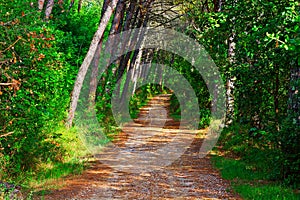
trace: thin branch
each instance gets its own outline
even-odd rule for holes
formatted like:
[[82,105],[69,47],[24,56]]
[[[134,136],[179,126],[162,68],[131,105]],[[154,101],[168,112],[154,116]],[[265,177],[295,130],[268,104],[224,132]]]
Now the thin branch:
[[1,21],[0,26],[7,26],[13,23],[15,20],[20,19],[31,14],[36,13],[36,11],[32,12],[27,13],[15,18],[15,19],[12,20],[4,23],[2,22]]
[[0,86],[6,86],[13,85],[15,83],[0,83]]
[[10,132],[0,135],[0,138],[9,136],[10,135],[14,133],[15,132]]
[[2,53],[8,50],[14,46],[21,38],[22,37],[18,36],[18,39],[8,47],[4,50],[2,51],[0,51]]

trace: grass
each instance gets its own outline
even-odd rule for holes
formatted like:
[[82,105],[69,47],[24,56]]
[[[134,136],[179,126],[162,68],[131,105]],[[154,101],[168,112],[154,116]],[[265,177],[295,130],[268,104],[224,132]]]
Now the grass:
[[227,158],[220,156],[212,156],[212,161],[215,167],[220,170],[222,177],[228,180],[231,180],[233,189],[235,192],[239,193],[242,198],[248,200],[264,200],[268,199],[273,200],[300,200],[300,194],[296,194],[292,189],[284,186],[279,183],[268,180],[268,174],[267,170],[262,170],[257,167],[255,163],[246,162],[243,160],[231,158]]
[[35,182],[41,184],[48,180],[61,178],[70,174],[81,174],[85,167],[84,164],[84,163],[85,162],[78,160],[75,159],[68,162],[59,163],[55,163],[44,168],[45,169],[39,172],[35,175]]
[[266,174],[260,171],[258,171],[254,165],[248,164],[240,160],[231,159],[227,158],[224,158],[220,156],[214,156],[212,160],[217,168],[221,171],[223,178],[227,179],[228,180],[240,179],[245,180],[263,180],[266,178]]
[[263,200],[269,199],[272,200],[299,200],[300,196],[293,193],[293,190],[279,185],[273,184],[264,185],[262,184],[257,184],[253,185],[247,184],[242,184],[234,186],[235,191],[239,193],[244,199]]

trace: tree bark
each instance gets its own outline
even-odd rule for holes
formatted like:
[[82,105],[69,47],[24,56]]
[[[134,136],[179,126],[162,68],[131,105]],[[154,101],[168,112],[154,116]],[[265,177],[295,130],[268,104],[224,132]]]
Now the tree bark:
[[74,1],[76,0],[71,0],[69,7],[69,11],[70,11],[74,4]]
[[291,115],[293,119],[294,123],[295,121],[297,125],[300,126],[300,68],[298,65],[298,67],[291,69],[291,75],[290,82],[291,84],[289,92],[289,107],[288,105],[289,111],[289,115]]
[[[137,83],[141,73],[140,73],[142,69],[141,70],[142,66],[141,67],[142,63],[141,61],[142,61],[143,50],[141,50],[138,53],[137,58],[134,64],[135,71],[134,69],[134,74],[131,75],[133,75],[132,80],[134,83],[132,94],[133,96],[136,89]],[[144,40],[141,46],[141,49],[142,49],[144,45]]]
[[97,50],[96,50],[92,66],[92,68],[90,80],[89,97],[89,109],[95,108],[94,107],[96,99],[96,94],[98,83],[97,76],[98,78],[99,66],[99,62],[101,50],[102,44],[102,40],[101,40],[98,45]]
[[[118,76],[121,74],[120,78],[123,74],[127,65],[129,59],[130,53],[128,53],[124,55],[125,48],[130,45],[130,34],[127,34],[125,38],[124,37],[122,42],[121,40],[121,46],[120,53],[121,57],[116,60],[116,65],[120,67],[116,68],[113,72],[114,77],[118,77],[116,79],[117,82],[119,80]],[[136,0],[130,0],[130,4],[126,13],[126,18],[123,24],[122,30],[125,31],[129,31],[130,27],[132,27],[135,23],[137,18],[138,12],[139,14],[139,9],[136,9],[138,4]],[[120,90],[120,84],[118,84],[116,90],[118,92],[116,92],[119,96]],[[127,60],[127,63],[124,62]]]
[[48,0],[48,1],[45,12],[45,16],[46,20],[49,19],[50,15],[51,15],[54,4],[54,0]]
[[[235,77],[233,77],[230,75],[231,76],[227,78],[226,87],[226,118],[225,123],[226,125],[230,125],[233,121],[234,117],[234,91]],[[229,64],[232,65],[235,63],[235,40],[236,34],[234,29],[236,28],[233,25],[233,29],[231,34],[228,40],[228,46],[229,44],[228,52]],[[215,4],[216,8],[214,9],[217,9],[221,11],[221,0]],[[234,16],[231,20],[234,25],[235,22],[235,18]],[[235,5],[237,2],[237,0],[235,0],[234,3]]]
[[213,0],[214,6],[214,11],[216,12],[220,12],[221,10],[222,4],[222,0]]
[[80,12],[82,4],[82,0],[79,0],[78,5],[78,14]]
[[[130,5],[130,7],[129,11],[126,16],[126,19],[124,24],[123,31],[127,31],[131,28],[130,27],[134,25],[137,19],[138,15],[140,11],[140,6],[138,7],[135,5],[137,5],[136,1],[133,0]],[[121,57],[118,62],[119,62],[119,66],[118,70],[116,70],[114,75],[117,77],[117,81],[121,78],[124,73],[126,67],[130,58],[131,52],[129,52],[126,54],[121,56]],[[129,38],[127,37],[122,43],[121,51],[123,52],[127,45],[133,45]],[[136,6],[137,8],[135,11]],[[129,34],[128,35],[129,37]]]
[[[100,55],[102,46],[103,38],[101,38],[94,56],[94,60],[93,61],[91,75],[90,79],[89,98],[89,109],[91,109],[94,107],[96,99],[96,94],[98,83],[97,77],[98,79],[99,63]],[[106,0],[108,1],[105,1],[102,7],[101,15],[100,20],[101,18],[102,19],[104,14],[108,7],[110,3],[110,0]],[[100,21],[99,23],[101,23],[101,20]]]
[[[123,0],[119,0],[117,5],[115,13],[110,32],[111,37],[112,36],[114,35],[114,37],[112,41],[108,44],[110,49],[110,54],[113,55],[113,53],[117,53],[118,54],[120,52],[114,52],[115,49],[119,50],[119,48],[116,48],[114,49],[115,46],[119,45],[120,42],[124,42],[122,41],[120,41],[120,37],[118,34],[121,32],[122,28],[123,20],[125,12],[125,1]],[[112,60],[110,60],[110,63],[114,61]]]
[[98,29],[94,35],[93,39],[90,46],[86,56],[78,72],[73,91],[72,92],[70,106],[68,118],[66,124],[67,127],[71,127],[74,117],[80,93],[86,73],[92,61],[96,51],[99,43],[102,37],[114,10],[116,6],[117,2],[117,0],[112,0],[110,5],[105,12],[103,16],[99,25]]
[[274,85],[275,85],[274,87],[274,91],[273,95],[274,99],[274,108],[275,118],[276,128],[279,132],[279,89],[280,85],[279,74],[279,68],[276,64],[276,69],[275,71],[276,75],[275,75],[276,77]]
[[38,7],[39,11],[42,11],[44,6],[44,0],[38,0]]
[[[120,36],[118,35],[121,31],[122,30],[123,20],[126,8],[125,1],[123,0],[118,0],[118,1],[115,12],[114,17],[110,31],[110,36],[114,36],[107,45],[110,45],[106,47],[109,51],[111,56],[112,55],[115,53],[117,54],[120,52],[114,52],[117,50],[119,51],[119,48],[113,48],[119,45],[121,44],[119,43],[125,43],[125,41],[120,41]],[[103,90],[101,96],[102,94],[107,91],[105,89],[107,85],[107,80],[106,82],[105,77],[108,79],[112,76],[109,75],[109,70],[111,69],[113,74],[114,74],[117,69],[117,67],[116,67],[112,69],[111,68],[107,69],[105,73],[106,73],[106,76],[104,77],[103,76],[102,85]],[[112,64],[113,60],[112,61],[113,56],[109,58],[108,58],[107,62],[111,64]],[[116,66],[120,65],[119,64],[119,60],[116,60],[115,63]]]

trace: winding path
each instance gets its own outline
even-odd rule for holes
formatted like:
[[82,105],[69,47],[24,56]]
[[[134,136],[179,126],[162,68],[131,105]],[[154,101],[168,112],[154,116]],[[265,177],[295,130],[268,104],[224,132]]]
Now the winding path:
[[116,199],[241,199],[231,192],[229,182],[220,178],[219,174],[211,165],[209,155],[203,158],[199,158],[199,150],[205,134],[205,130],[196,131],[179,129],[179,123],[170,118],[168,111],[170,95],[159,95],[149,100],[147,106],[141,108],[139,116],[134,123],[130,123],[123,127],[122,132],[112,145],[107,146],[100,154],[96,155],[97,160],[92,163],[90,168],[81,175],[67,178],[63,181],[64,187],[54,191],[43,197],[46,199],[75,199],[94,200],[101,199],[105,200]]

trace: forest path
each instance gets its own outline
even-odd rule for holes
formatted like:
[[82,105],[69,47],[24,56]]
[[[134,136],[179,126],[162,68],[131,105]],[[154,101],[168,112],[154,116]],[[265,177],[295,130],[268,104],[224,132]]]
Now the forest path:
[[[130,123],[123,127],[122,132],[115,141],[95,157],[99,158],[91,164],[91,167],[78,176],[69,177],[63,181],[63,187],[44,196],[44,199],[51,199],[55,200],[66,199],[101,199],[105,200],[116,199],[228,199],[241,199],[229,190],[231,184],[227,181],[222,179],[217,171],[212,167],[209,156],[202,158],[199,157],[199,152],[206,130],[194,131],[196,130],[179,129],[179,122],[175,121],[169,117],[168,108],[170,104],[170,95],[159,95],[149,100],[147,105],[141,108],[138,119],[134,120],[137,123]],[[177,142],[173,141],[175,136]]]

